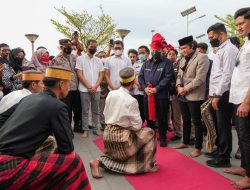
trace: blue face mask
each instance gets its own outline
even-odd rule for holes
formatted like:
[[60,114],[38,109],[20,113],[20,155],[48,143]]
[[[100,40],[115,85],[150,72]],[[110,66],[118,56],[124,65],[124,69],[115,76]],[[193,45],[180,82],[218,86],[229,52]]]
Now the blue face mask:
[[146,59],[146,55],[144,54],[139,54],[138,59],[139,57],[139,61],[140,59],[143,63]]

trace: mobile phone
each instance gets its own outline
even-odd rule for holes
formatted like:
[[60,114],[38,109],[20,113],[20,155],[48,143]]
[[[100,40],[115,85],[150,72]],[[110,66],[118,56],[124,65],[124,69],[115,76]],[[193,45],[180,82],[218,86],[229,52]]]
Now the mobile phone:
[[114,40],[112,39],[110,39],[109,43],[110,45],[114,45]]

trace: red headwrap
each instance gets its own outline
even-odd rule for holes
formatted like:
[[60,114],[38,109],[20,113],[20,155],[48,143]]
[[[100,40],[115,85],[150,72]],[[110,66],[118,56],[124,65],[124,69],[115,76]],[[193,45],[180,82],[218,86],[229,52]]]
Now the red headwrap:
[[162,43],[165,39],[161,34],[157,33],[152,37],[152,39],[151,48],[154,49],[160,50],[164,48],[164,44]]
[[167,50],[174,50],[174,47],[170,44],[168,44],[165,46]]

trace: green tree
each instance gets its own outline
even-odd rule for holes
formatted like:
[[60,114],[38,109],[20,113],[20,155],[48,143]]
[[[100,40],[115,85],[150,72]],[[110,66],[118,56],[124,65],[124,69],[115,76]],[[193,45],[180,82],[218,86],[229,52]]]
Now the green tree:
[[235,36],[239,37],[241,44],[241,46],[244,42],[244,39],[241,37],[239,35],[237,31],[237,29],[235,21],[233,15],[229,14],[228,14],[224,17],[220,17],[216,15],[215,14],[215,18],[216,18],[221,21],[221,22],[225,24],[227,31],[230,37],[231,36]]
[[54,25],[57,30],[68,38],[70,39],[72,34],[74,31],[78,31],[79,35],[79,39],[81,43],[82,43],[84,47],[83,51],[86,52],[86,46],[87,40],[91,39],[95,39],[98,43],[98,45],[104,48],[107,47],[109,40],[115,36],[116,25],[112,19],[109,15],[104,13],[102,6],[99,6],[100,10],[100,14],[96,17],[95,17],[89,13],[85,10],[84,10],[80,12],[72,11],[67,11],[63,6],[60,8],[55,8],[56,10],[66,18],[65,23],[60,23],[60,22],[53,19],[51,19],[51,23]]

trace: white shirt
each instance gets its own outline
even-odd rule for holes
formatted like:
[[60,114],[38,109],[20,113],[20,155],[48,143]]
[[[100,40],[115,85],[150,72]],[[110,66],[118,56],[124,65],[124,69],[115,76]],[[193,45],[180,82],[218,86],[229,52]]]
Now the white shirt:
[[2,98],[0,102],[0,114],[1,114],[6,111],[13,106],[21,101],[21,99],[31,94],[33,94],[27,89],[25,88],[21,90],[17,90],[10,93]]
[[230,41],[228,38],[226,41],[219,46],[217,51],[214,57],[210,76],[209,87],[209,96],[213,96],[214,92],[217,95],[221,96],[224,92],[229,91],[230,87],[230,83],[232,75],[236,61],[236,58],[239,51],[238,50]]
[[237,60],[238,64],[234,69],[232,78],[231,82],[230,95],[229,101],[237,105],[238,104],[242,103],[245,97],[250,86],[250,42],[248,38],[246,36],[245,41],[245,43],[244,44],[240,50],[239,55],[238,53]]
[[[116,88],[120,87],[119,74],[120,70],[126,67],[131,67],[132,69],[132,64],[130,60],[127,58],[123,56],[117,57],[118,56],[113,56],[108,58],[107,58],[105,62],[104,68],[109,70],[110,72],[110,78],[112,85]],[[109,87],[108,86],[109,90],[113,90]]]
[[[138,61],[137,61],[132,65],[134,66],[132,66],[136,74],[136,78],[138,82],[138,76],[142,67],[143,63],[144,62]],[[132,92],[130,93],[133,95],[144,95],[143,91],[140,91],[137,86],[138,85],[134,85],[134,88]]]
[[[78,69],[82,71],[85,78],[91,86],[94,86],[98,80],[99,74],[100,72],[104,71],[103,64],[101,60],[98,57],[94,56],[91,58],[86,54],[77,58],[76,65],[76,69]],[[80,92],[88,92],[88,90],[79,80],[79,84],[78,88]],[[100,86],[97,88],[97,92],[101,91]]]
[[110,91],[106,99],[105,107],[104,110],[105,122],[106,124],[117,125],[118,125],[125,128],[133,127],[130,129],[135,129],[137,130],[141,128],[142,122],[140,115],[140,113],[137,100],[130,95],[128,90],[124,87],[120,87],[118,90]]

